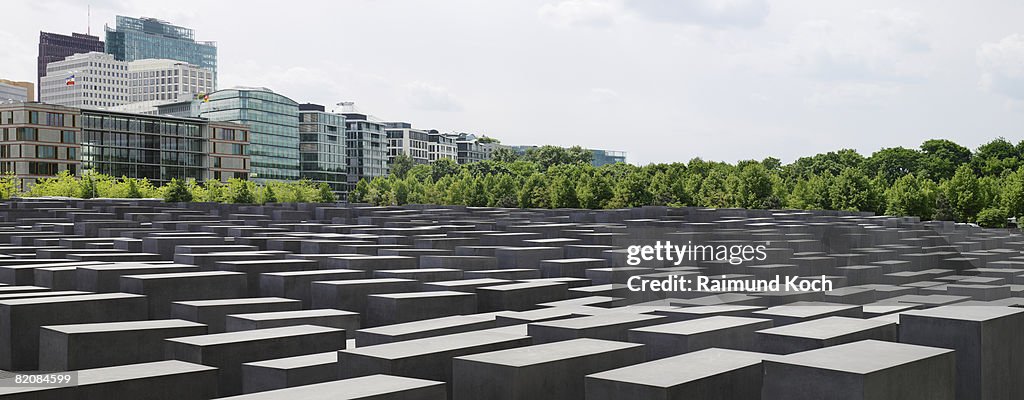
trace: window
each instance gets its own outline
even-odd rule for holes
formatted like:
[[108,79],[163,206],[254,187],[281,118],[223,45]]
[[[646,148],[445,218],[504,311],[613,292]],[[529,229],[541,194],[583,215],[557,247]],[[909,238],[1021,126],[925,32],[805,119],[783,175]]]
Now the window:
[[36,137],[36,128],[17,128],[17,140],[26,141],[33,141],[37,140]]
[[53,146],[43,146],[39,145],[41,146],[36,146],[36,158],[47,159],[52,159],[56,158],[56,148]]
[[71,131],[63,131],[62,134],[62,143],[76,143],[75,136],[75,132]]

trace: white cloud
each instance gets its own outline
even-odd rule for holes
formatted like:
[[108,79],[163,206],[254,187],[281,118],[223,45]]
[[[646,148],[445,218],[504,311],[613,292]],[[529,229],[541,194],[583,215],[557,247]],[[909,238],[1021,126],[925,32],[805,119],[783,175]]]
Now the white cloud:
[[888,104],[891,98],[902,92],[902,86],[895,84],[884,84],[853,82],[818,84],[812,95],[808,97],[806,101],[809,105],[817,107],[826,106],[880,107]]
[[1024,35],[1018,34],[1012,34],[995,43],[983,43],[977,52],[977,63],[982,70],[981,81],[981,86],[988,91],[1004,95],[1017,100],[1024,100]]
[[770,8],[766,0],[626,0],[626,6],[641,16],[656,21],[689,25],[698,25],[710,27],[740,27],[749,28],[761,25],[768,16]]
[[460,100],[445,88],[438,85],[426,82],[413,82],[406,86],[406,99],[410,105],[418,109],[429,111],[461,111],[463,107]]
[[538,16],[544,21],[554,26],[563,27],[585,26],[594,27],[606,27],[612,25],[616,16],[619,12],[619,5],[610,1],[596,0],[568,0],[553,4],[543,4],[538,11]]
[[619,93],[611,89],[605,88],[593,88],[589,90],[588,100],[593,103],[607,103],[615,101],[619,97]]

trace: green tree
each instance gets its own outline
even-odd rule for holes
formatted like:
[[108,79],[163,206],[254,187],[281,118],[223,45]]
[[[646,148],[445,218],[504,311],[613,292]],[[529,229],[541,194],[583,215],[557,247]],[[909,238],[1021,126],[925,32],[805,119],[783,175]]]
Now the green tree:
[[899,147],[885,148],[874,153],[866,161],[865,166],[867,175],[872,176],[880,176],[885,184],[889,185],[900,177],[908,174],[917,172],[921,167],[922,154],[916,150]]
[[717,208],[731,207],[731,199],[727,189],[726,182],[729,176],[723,168],[713,168],[708,173],[701,183],[700,190],[697,197],[699,206]]
[[1004,228],[1007,226],[1008,218],[1007,210],[997,207],[992,207],[979,211],[977,218],[977,223],[981,226],[987,228]]
[[231,203],[240,204],[252,204],[256,202],[256,199],[252,189],[250,187],[251,183],[248,181],[240,179],[233,179],[229,182],[230,194],[229,199]]
[[628,175],[617,183],[613,190],[613,196],[610,203],[613,208],[638,207],[652,204],[653,199],[649,190],[650,182],[650,178],[643,170],[636,170]]
[[439,159],[431,164],[431,176],[433,181],[438,181],[444,177],[449,176],[458,175],[462,169],[456,162],[450,159]]
[[511,163],[516,161],[520,159],[520,157],[515,151],[510,148],[505,147],[501,147],[494,150],[491,154],[491,159],[497,162],[504,163]]
[[278,199],[276,194],[273,188],[272,182],[269,182],[264,186],[263,190],[262,203],[277,203]]
[[942,190],[945,199],[947,200],[954,219],[959,222],[970,222],[974,221],[979,211],[983,208],[983,204],[978,180],[973,171],[968,165],[962,165],[956,171],[953,178],[943,183]]
[[318,192],[317,201],[321,203],[333,203],[337,201],[337,198],[335,194],[327,183],[322,182],[318,184]]
[[0,175],[0,200],[5,200],[10,199],[16,195],[18,191],[17,188],[17,184],[15,178],[15,174],[11,171],[7,171]]
[[840,173],[832,182],[829,189],[829,196],[832,209],[838,210],[859,211],[876,211],[881,207],[880,195],[876,188],[863,172],[857,169],[851,168],[847,168]]
[[193,199],[192,193],[187,189],[185,182],[176,178],[172,178],[165,189],[164,200],[170,203],[187,202],[191,202]]
[[547,182],[544,175],[540,173],[534,173],[528,177],[519,192],[519,204],[521,208],[546,208],[548,205],[548,189]]
[[924,220],[929,220],[933,218],[937,199],[936,186],[931,180],[917,178],[914,174],[909,174],[897,179],[892,186],[885,190],[886,214],[900,216],[916,216]]
[[84,199],[88,199],[95,198],[99,196],[99,192],[97,186],[95,174],[91,171],[87,171],[84,175],[82,181],[81,190],[79,196]]
[[777,208],[781,207],[781,200],[775,195],[774,184],[771,174],[763,164],[759,163],[752,163],[744,166],[739,176],[740,189],[739,202],[739,207],[760,209]]
[[126,197],[129,198],[142,198],[143,196],[140,190],[136,179],[130,177],[127,181],[128,187]]
[[494,184],[489,187],[489,206],[509,208],[518,206],[518,189],[515,178],[508,174],[502,174],[497,176]]
[[961,165],[971,163],[972,152],[967,148],[949,140],[941,139],[933,139],[924,142],[920,147],[923,156],[921,161],[923,170],[927,172],[927,178],[937,181],[949,179],[953,176],[956,170]]
[[404,179],[410,170],[415,166],[415,162],[413,161],[412,157],[403,153],[394,157],[390,166],[390,174],[400,179]]

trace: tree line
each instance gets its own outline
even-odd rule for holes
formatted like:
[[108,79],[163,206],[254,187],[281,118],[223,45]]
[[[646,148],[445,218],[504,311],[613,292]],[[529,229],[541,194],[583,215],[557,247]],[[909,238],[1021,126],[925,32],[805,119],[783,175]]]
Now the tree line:
[[787,165],[774,158],[726,163],[695,159],[685,162],[637,166],[621,163],[596,167],[590,165],[590,152],[578,147],[566,149],[547,145],[519,155],[507,149],[497,149],[490,160],[463,165],[447,160],[415,166],[407,156],[396,157],[389,176],[360,181],[349,195],[350,202],[366,202],[378,205],[399,205],[412,203],[534,208],[623,208],[649,205],[753,208],[758,209],[816,209],[866,211],[883,214],[976,223],[988,227],[1005,227],[1009,219],[1024,215],[1024,141],[1016,145],[1000,137],[973,150],[944,139],[927,140],[917,150],[900,147],[882,149],[866,157],[848,148],[801,158]]
[[309,180],[302,180],[290,182],[274,181],[258,184],[254,182],[237,178],[222,182],[218,180],[210,180],[200,183],[193,179],[173,179],[165,185],[158,187],[146,178],[141,179],[124,177],[118,178],[89,171],[84,172],[80,178],[64,171],[54,177],[41,179],[28,190],[23,193],[18,193],[11,174],[0,177],[0,198],[9,198],[13,196],[33,197],[56,196],[60,197],[95,198],[161,198],[168,202],[211,202],[249,204],[306,202],[330,203],[338,200],[326,183],[317,184]]

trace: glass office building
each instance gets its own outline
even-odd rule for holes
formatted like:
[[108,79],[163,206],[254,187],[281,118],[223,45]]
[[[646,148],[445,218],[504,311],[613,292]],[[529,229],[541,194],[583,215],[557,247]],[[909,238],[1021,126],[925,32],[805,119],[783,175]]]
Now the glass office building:
[[199,76],[195,76],[189,83],[194,86],[203,84],[207,80],[213,83],[208,85],[216,88],[217,72],[217,48],[215,42],[199,42],[195,40],[193,29],[173,25],[167,22],[152,18],[135,18],[117,15],[115,29],[106,27],[106,52],[114,55],[118,61],[132,61],[144,59],[168,59],[186,62],[200,67],[209,71]]
[[298,103],[267,88],[247,88],[243,87],[216,91],[209,95],[209,101],[200,104],[199,116],[214,121],[232,122],[250,126],[249,145],[249,154],[251,158],[250,179],[259,182],[267,180],[300,180],[299,143],[299,110]]
[[592,154],[592,159],[591,164],[596,167],[599,167],[605,165],[619,163],[619,162],[626,163],[626,152],[620,151],[593,149],[588,149]]
[[351,191],[361,179],[371,179],[378,176],[386,176],[388,172],[388,145],[385,130],[385,123],[374,121],[366,114],[356,113],[343,113],[346,119],[346,150],[348,190]]
[[314,181],[327,183],[334,192],[342,195],[346,193],[347,166],[345,158],[345,144],[346,140],[345,127],[345,116],[338,114],[325,112],[325,106],[314,104],[301,104],[299,108],[300,119],[299,124],[300,142],[299,146],[300,164],[300,177]]

